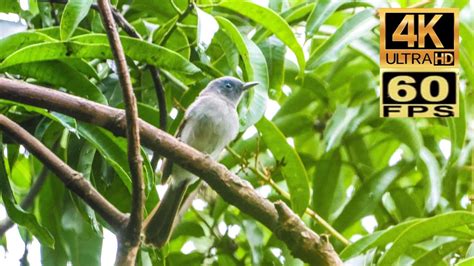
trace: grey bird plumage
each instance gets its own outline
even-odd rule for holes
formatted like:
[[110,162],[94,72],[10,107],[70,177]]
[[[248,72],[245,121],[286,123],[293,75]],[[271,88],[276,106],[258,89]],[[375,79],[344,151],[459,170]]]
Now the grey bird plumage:
[[[258,84],[254,82],[245,83],[233,77],[223,77],[211,81],[186,111],[183,122],[180,127],[176,136],[183,142],[204,153],[209,154],[212,158],[217,159],[222,150],[237,136],[239,127],[239,121],[236,108],[241,98],[244,91]],[[197,177],[175,164],[170,160],[166,160],[163,164],[162,182],[166,182],[171,175],[172,177],[169,188],[157,207],[152,212],[145,221],[144,227],[145,243],[160,247],[164,245],[168,240],[170,236],[179,210],[188,186],[196,181]]]

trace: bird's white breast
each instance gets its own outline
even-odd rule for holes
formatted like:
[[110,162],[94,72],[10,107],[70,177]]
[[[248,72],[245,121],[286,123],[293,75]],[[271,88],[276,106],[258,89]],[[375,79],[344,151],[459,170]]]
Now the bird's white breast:
[[181,140],[199,150],[210,155],[216,159],[227,144],[235,138],[238,132],[239,125],[238,116],[235,107],[230,103],[215,95],[205,95],[201,96],[189,107],[185,117],[186,119],[186,124],[181,134]]

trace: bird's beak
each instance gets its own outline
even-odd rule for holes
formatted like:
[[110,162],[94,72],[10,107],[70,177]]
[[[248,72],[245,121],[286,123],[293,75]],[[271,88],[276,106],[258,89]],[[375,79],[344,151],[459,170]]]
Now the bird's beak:
[[259,82],[248,82],[243,85],[243,90],[245,91],[251,88],[252,87],[253,87],[259,84]]

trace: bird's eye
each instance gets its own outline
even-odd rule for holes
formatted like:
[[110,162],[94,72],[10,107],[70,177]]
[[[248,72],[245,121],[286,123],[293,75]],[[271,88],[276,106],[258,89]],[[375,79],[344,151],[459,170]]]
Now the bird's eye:
[[231,87],[232,89],[232,85],[230,83],[226,83],[225,86],[225,87],[230,89]]

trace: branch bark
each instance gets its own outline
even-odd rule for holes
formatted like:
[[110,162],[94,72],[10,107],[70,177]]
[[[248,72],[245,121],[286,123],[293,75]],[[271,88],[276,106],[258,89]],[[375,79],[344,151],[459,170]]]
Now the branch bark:
[[0,115],[0,130],[4,131],[9,136],[23,146],[59,178],[65,185],[69,189],[80,197],[98,213],[112,228],[115,232],[119,232],[128,221],[128,217],[117,209],[102,196],[81,174],[73,169],[59,158],[55,154],[19,125],[12,121],[4,115]]
[[125,107],[126,125],[127,130],[128,158],[132,182],[132,202],[129,223],[124,234],[120,235],[121,240],[116,262],[117,265],[134,265],[140,242],[140,237],[142,226],[144,207],[144,198],[145,198],[140,145],[140,138],[138,112],[135,95],[133,89],[124,52],[113,16],[111,6],[109,0],[99,0],[98,3],[102,19],[115,60],[118,71],[119,80],[121,85]]
[[[158,104],[159,112],[159,126],[163,131],[167,131],[167,112],[166,99],[164,91],[163,83],[162,83],[159,70],[153,65],[147,65],[147,68],[152,78],[154,86]],[[124,17],[119,11],[114,8],[112,8],[113,17],[118,26],[121,28],[131,37],[139,39],[143,39],[140,35],[135,29]],[[155,151],[152,159],[151,164],[155,170],[159,159],[159,153]],[[96,10],[99,10],[99,6],[93,3],[90,7]]]
[[[195,174],[205,181],[225,200],[251,216],[266,226],[280,239],[285,242],[295,256],[312,265],[342,265],[341,261],[329,242],[319,236],[306,226],[297,215],[282,202],[272,203],[266,199],[259,196],[250,185],[231,172],[224,166],[166,133],[141,120],[140,122],[140,132],[143,145],[151,149],[160,151],[162,155],[173,160],[187,170]],[[6,99],[48,109],[68,115],[75,118],[107,129],[119,136],[124,136],[126,132],[126,123],[123,111],[118,109],[92,102],[72,95],[27,83],[0,78],[0,98]]]

